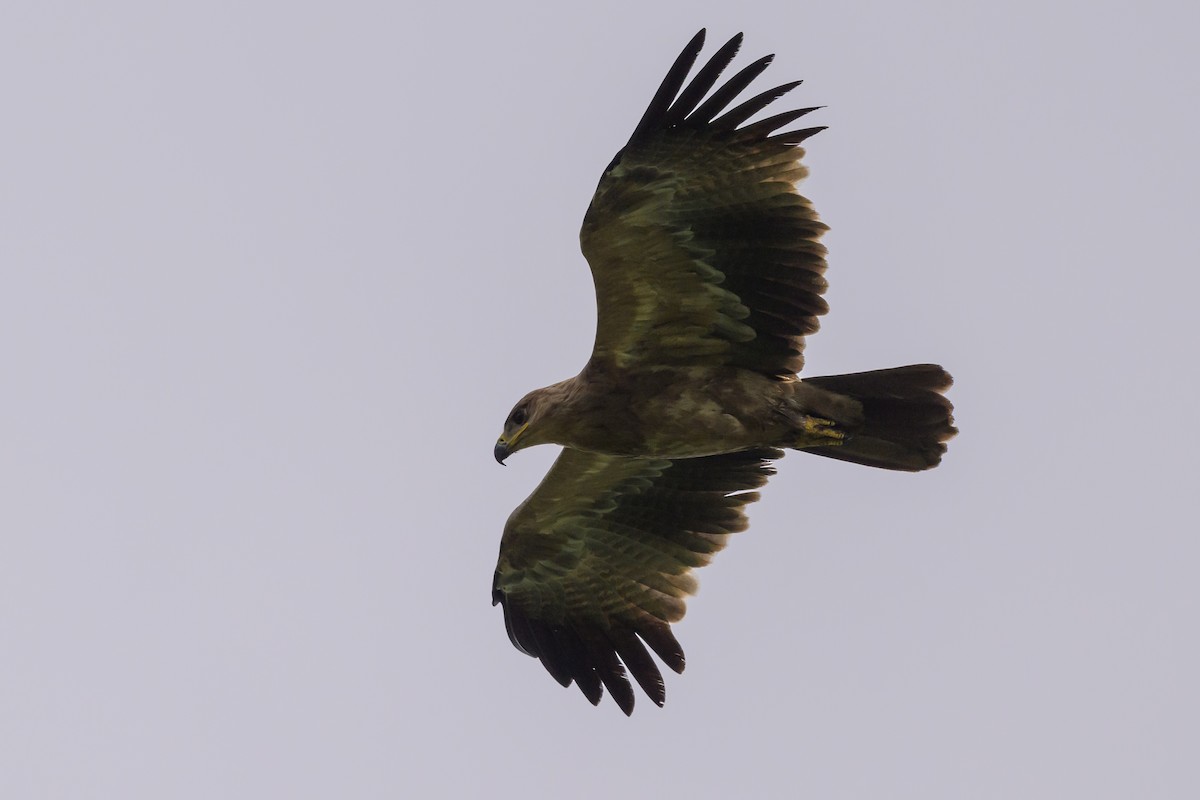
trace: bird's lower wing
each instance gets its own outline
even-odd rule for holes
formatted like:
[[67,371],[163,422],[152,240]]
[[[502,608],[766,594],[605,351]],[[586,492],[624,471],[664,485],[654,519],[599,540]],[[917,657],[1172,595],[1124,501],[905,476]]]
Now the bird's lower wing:
[[540,659],[549,673],[565,687],[573,681],[593,704],[599,702],[605,686],[625,713],[632,712],[635,697],[625,674],[627,670],[656,704],[665,702],[663,678],[647,646],[671,669],[682,672],[685,657],[669,626],[685,614],[685,598],[696,590],[691,570],[705,565],[725,545],[728,535],[746,529],[745,506],[759,498],[756,492],[774,471],[770,461],[782,456],[781,450],[763,449],[693,459],[667,460],[599,455],[566,448],[533,494],[514,511],[505,527],[493,588],[493,601],[503,605],[507,630],[515,647]]

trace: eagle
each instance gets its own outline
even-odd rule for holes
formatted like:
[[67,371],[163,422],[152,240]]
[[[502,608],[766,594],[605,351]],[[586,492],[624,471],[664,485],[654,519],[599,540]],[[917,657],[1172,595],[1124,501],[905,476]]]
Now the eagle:
[[536,658],[563,687],[574,683],[594,706],[606,690],[627,716],[636,699],[628,674],[659,707],[666,701],[663,675],[650,651],[675,673],[684,670],[684,654],[670,627],[685,614],[685,600],[698,587],[691,571],[707,564],[733,534],[747,528],[746,512],[787,448],[889,470],[918,471],[936,467],[956,430],[946,392],[953,380],[941,366],[927,364],[800,380],[804,343],[827,311],[823,223],[795,186],[806,174],[801,143],[825,128],[793,126],[816,108],[800,108],[749,121],[801,82],[784,83],[732,105],[774,58],[768,54],[716,85],[741,46],[741,33],[729,40],[687,81],[705,40],[701,29],[675,60],[624,147],[604,170],[581,227],[581,246],[594,278],[598,320],[592,353],[579,375],[526,394],[511,410],[493,452],[500,464],[516,450],[555,443],[564,449],[533,493],[513,511],[504,528],[493,585],[493,603],[502,605],[508,637],[518,650]]

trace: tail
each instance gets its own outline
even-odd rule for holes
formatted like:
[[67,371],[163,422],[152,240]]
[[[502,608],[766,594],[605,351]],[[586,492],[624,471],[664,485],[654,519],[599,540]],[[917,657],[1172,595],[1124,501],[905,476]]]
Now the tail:
[[842,375],[808,378],[805,383],[857,400],[862,405],[863,423],[848,429],[846,438],[841,445],[804,448],[807,452],[855,463],[892,470],[920,471],[936,467],[947,449],[946,442],[958,432],[953,423],[953,405],[943,394],[953,383],[951,376],[941,366],[925,364]]

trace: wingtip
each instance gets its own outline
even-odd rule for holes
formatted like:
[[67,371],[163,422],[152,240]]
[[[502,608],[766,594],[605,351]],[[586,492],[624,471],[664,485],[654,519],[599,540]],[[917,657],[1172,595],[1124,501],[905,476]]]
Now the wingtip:
[[768,137],[768,141],[776,142],[788,145],[799,145],[808,139],[822,131],[826,130],[829,126],[818,126],[776,134]]

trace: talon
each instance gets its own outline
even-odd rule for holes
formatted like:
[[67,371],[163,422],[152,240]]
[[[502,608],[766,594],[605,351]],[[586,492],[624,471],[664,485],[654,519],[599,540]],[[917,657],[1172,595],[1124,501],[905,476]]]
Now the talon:
[[802,434],[799,446],[804,447],[841,445],[846,438],[846,432],[837,429],[834,421],[822,418],[806,416],[801,423],[800,428]]

